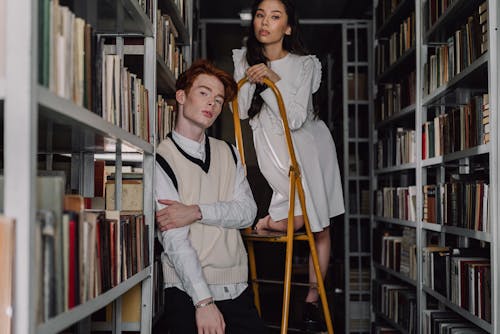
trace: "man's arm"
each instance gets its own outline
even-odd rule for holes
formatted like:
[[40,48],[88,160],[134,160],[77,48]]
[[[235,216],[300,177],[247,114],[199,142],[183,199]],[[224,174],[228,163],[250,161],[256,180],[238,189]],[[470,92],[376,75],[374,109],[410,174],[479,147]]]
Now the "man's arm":
[[164,231],[181,227],[191,224],[197,221],[203,224],[235,229],[241,229],[252,225],[256,215],[257,209],[251,190],[245,175],[245,170],[237,153],[237,166],[232,200],[223,202],[217,202],[209,204],[191,205],[186,205],[176,200],[159,199],[159,204],[167,205],[169,207],[157,213],[157,224],[161,231]]
[[209,205],[199,205],[202,216],[201,223],[209,225],[219,226],[227,228],[241,229],[252,225],[257,213],[257,207],[246,176],[245,170],[243,166],[237,149],[232,147],[236,154],[237,158],[237,163],[233,194],[233,198],[231,201],[214,203]]
[[[195,304],[204,299],[212,298],[207,284],[203,276],[201,266],[197,255],[188,238],[189,226],[184,227],[161,232],[159,239],[163,246],[165,253],[174,266],[186,292],[193,300]],[[164,199],[179,200],[179,195],[170,178],[163,170],[158,163],[156,167],[155,194],[157,215],[162,213],[167,207],[159,203],[157,199]]]

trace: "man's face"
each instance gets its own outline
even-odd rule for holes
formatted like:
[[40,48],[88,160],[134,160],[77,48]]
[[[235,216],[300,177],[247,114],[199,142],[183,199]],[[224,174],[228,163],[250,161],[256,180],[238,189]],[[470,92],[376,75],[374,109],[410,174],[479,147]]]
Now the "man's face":
[[206,129],[210,127],[222,111],[222,107],[224,102],[224,87],[221,81],[215,76],[204,74],[200,74],[195,80],[188,94],[183,90],[177,91],[177,100],[183,107],[183,115],[186,120],[194,125],[204,129]]

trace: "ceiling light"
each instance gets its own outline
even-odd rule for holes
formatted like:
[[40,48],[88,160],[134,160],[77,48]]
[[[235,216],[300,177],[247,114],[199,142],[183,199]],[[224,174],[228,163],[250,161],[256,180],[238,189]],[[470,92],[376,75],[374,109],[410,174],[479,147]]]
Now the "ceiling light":
[[243,9],[243,10],[239,12],[239,15],[242,27],[243,26],[248,26],[250,23],[252,19],[252,15],[250,9]]

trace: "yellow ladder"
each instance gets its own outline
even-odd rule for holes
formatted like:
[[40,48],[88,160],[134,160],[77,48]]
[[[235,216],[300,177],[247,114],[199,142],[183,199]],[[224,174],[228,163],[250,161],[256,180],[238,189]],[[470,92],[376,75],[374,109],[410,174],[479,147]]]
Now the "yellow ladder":
[[[308,241],[314,268],[317,279],[318,289],[324,316],[328,332],[330,334],[334,333],[323,280],[320,270],[317,252],[314,237],[311,231],[305,205],[305,196],[300,177],[300,171],[295,154],[283,100],[281,94],[273,82],[265,77],[264,83],[271,88],[277,99],[279,109],[283,124],[286,141],[290,157],[290,164],[289,172],[290,188],[289,205],[287,233],[281,233],[271,232],[266,234],[256,233],[250,229],[246,229],[242,234],[246,242],[249,257],[250,275],[256,306],[261,316],[261,311],[257,276],[256,271],[256,262],[253,242],[257,242],[286,243],[286,252],[284,286],[282,310],[281,333],[283,334],[287,333],[288,325],[292,267],[293,247],[294,240],[304,241]],[[239,115],[237,97],[232,101],[233,117],[236,142],[241,158],[243,166],[245,166],[245,160],[240,120]],[[297,191],[298,193],[303,216],[306,233],[294,233],[294,219],[295,195]],[[249,80],[245,77],[238,82],[238,90]]]

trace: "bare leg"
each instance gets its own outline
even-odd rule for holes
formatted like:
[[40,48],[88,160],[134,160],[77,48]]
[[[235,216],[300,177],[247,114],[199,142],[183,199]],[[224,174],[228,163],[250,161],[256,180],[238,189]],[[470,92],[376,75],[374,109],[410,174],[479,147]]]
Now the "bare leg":
[[[318,256],[318,260],[321,273],[323,279],[325,278],[328,267],[330,256],[331,241],[330,236],[330,228],[326,227],[323,231],[314,233],[316,247]],[[309,256],[309,282],[316,285],[314,287],[310,287],[305,302],[317,302],[319,298],[319,295],[317,287],[317,280],[313,264],[312,258],[313,257]]]
[[[289,220],[285,219],[277,221],[273,221],[269,214],[266,217],[259,219],[255,227],[256,230],[269,230],[283,232],[287,231],[288,221]],[[303,216],[294,216],[294,229],[295,231],[301,228],[304,224]]]

